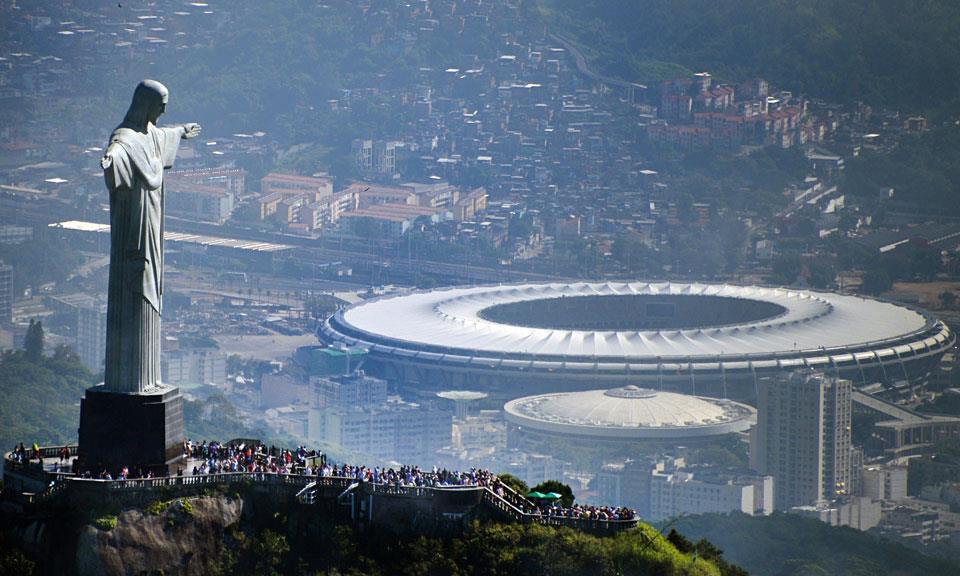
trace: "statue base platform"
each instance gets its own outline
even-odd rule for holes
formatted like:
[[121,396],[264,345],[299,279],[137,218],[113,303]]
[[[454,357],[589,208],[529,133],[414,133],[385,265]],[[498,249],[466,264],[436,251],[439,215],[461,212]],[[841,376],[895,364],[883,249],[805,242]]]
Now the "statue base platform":
[[176,474],[176,465],[181,461],[184,440],[183,401],[178,387],[163,386],[138,394],[122,393],[106,390],[102,384],[88,389],[81,403],[78,455],[78,467],[95,475],[105,469],[115,476],[125,465],[131,473],[152,471],[156,475]]

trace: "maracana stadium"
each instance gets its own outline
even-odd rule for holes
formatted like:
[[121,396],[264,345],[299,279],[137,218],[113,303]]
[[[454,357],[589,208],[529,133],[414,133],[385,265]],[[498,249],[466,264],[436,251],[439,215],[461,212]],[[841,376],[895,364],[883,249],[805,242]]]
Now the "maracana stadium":
[[752,398],[758,378],[806,367],[851,379],[859,386],[899,387],[922,383],[955,338],[946,325],[929,314],[903,305],[851,295],[788,288],[691,283],[560,283],[462,287],[385,296],[349,307],[332,316],[320,330],[321,339],[330,346],[360,346],[370,351],[364,368],[409,392],[466,389],[487,391],[495,401],[542,393],[638,385],[644,388],[730,398]]

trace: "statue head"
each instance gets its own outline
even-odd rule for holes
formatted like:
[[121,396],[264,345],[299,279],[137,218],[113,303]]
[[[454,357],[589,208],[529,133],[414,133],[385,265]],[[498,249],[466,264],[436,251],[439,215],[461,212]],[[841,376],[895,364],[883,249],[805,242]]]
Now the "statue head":
[[168,98],[168,89],[158,81],[148,79],[140,82],[136,87],[131,104],[124,119],[124,124],[143,132],[149,123],[155,124],[160,116],[164,113]]

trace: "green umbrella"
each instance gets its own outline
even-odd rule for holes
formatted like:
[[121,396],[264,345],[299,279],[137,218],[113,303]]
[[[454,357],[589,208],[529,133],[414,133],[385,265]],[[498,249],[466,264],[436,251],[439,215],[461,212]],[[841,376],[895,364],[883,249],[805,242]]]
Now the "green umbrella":
[[525,495],[529,498],[540,499],[544,499],[548,497],[548,496],[540,492],[536,491],[533,491]]
[[550,492],[543,495],[544,499],[561,499],[563,495],[554,492]]

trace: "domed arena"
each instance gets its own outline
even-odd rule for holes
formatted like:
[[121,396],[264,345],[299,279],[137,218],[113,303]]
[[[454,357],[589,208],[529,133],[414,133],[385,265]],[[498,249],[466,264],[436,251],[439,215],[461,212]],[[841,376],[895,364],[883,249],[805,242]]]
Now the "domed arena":
[[955,338],[946,325],[928,313],[886,301],[828,292],[770,287],[691,283],[608,282],[531,284],[453,288],[392,295],[358,304],[333,315],[321,329],[321,339],[331,346],[360,346],[370,350],[365,369],[389,380],[403,390],[433,391],[462,388],[489,392],[492,399],[503,400],[538,393],[620,387],[633,384],[647,388],[729,398],[752,398],[758,378],[805,367],[833,373],[862,385],[879,383],[889,388],[922,383]]
[[621,388],[549,394],[524,397],[507,402],[504,408],[506,420],[526,434],[537,433],[553,438],[562,435],[594,441],[667,441],[700,439],[747,431],[756,422],[756,411],[752,407],[732,401],[659,391],[629,385]]

